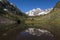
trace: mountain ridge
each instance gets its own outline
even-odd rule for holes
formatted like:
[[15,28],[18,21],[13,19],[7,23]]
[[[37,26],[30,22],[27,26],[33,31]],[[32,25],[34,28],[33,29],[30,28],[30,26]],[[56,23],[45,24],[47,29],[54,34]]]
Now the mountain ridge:
[[37,9],[33,9],[25,13],[29,16],[38,16],[47,14],[54,8],[50,8],[43,10],[39,8],[35,8]]

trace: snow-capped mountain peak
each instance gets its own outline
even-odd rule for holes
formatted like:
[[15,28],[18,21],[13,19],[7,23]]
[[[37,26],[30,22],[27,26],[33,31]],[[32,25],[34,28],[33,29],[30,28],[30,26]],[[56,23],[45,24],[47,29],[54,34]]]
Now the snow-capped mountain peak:
[[35,8],[37,9],[33,9],[25,13],[29,16],[38,16],[36,15],[40,16],[38,15],[44,15],[49,13],[53,8],[51,8],[43,10],[39,8]]

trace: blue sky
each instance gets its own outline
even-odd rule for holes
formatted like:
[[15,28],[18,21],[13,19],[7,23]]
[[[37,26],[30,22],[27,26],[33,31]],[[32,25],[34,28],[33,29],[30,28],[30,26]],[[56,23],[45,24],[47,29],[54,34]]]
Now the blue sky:
[[45,9],[54,7],[55,5],[58,1],[59,0],[8,0],[17,6],[21,11],[26,12],[35,8],[40,8],[44,10]]

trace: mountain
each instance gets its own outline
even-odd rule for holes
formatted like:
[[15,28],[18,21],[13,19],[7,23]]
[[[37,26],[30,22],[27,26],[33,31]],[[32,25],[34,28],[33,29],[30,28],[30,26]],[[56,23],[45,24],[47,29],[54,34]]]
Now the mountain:
[[54,8],[60,8],[60,1],[58,2],[57,2]]
[[51,8],[43,10],[39,8],[35,8],[37,9],[33,9],[25,13],[29,16],[38,16],[47,14],[54,8]]
[[[23,28],[24,30],[24,22],[25,14],[20,10],[13,4],[11,3],[7,0],[0,0],[0,40],[14,40],[14,36],[15,38],[18,32],[20,32]],[[21,29],[20,30],[20,28],[21,28]],[[12,35],[13,35],[13,36],[12,37]]]
[[3,11],[7,12],[13,14],[11,13],[22,16],[22,15],[25,13],[21,12],[21,10],[20,10],[12,3],[11,3],[7,0],[0,0],[0,10]]
[[55,37],[56,40],[60,40],[60,30],[59,32],[60,28],[60,1],[58,2],[57,2],[53,9],[52,8],[51,12],[48,12],[50,13],[42,16],[38,16],[34,17],[32,16],[28,18],[27,19],[25,22],[26,24],[32,27],[41,28],[42,29],[46,29],[52,32]]
[[[13,23],[19,23],[20,21],[23,21],[24,16],[27,16],[20,10],[16,7],[16,5],[14,5],[13,3],[10,3],[8,0],[0,0],[0,23],[3,23],[6,24],[7,23],[9,24],[10,22],[13,22]],[[21,17],[22,17],[22,20]],[[19,21],[19,22],[18,21]],[[9,23],[8,22],[9,22]]]
[[0,0],[0,15],[2,15],[6,17],[8,16],[12,17],[11,16],[15,17],[22,16],[26,16],[24,12],[23,12],[19,9],[15,6],[17,5],[15,5],[12,3],[11,3],[7,0]]
[[[59,2],[58,1],[54,8],[50,11],[50,9],[47,9],[47,10],[41,10],[40,8],[37,8],[37,9],[33,9],[33,11],[30,11],[30,13],[29,12],[27,14],[29,14],[29,16],[31,16],[31,18],[27,16],[27,18],[25,18],[26,17],[24,13],[20,11],[15,5],[6,0],[0,0],[0,40],[14,40],[16,38],[15,36],[18,36],[14,34],[19,34],[21,31],[25,30],[25,29],[30,27],[31,28],[31,27],[34,27],[35,28],[45,29],[51,32],[55,37],[56,40],[60,40],[60,1]],[[36,15],[42,15],[42,13],[47,15],[43,15],[43,16],[38,16],[36,17]],[[46,11],[47,11],[49,14],[46,13]],[[30,13],[33,13],[30,15]],[[41,14],[40,12],[42,12]],[[31,15],[33,15],[32,17]],[[34,18],[33,16],[35,16]],[[11,22],[13,22],[12,24]],[[47,32],[46,34],[48,34]],[[6,24],[8,24],[6,25]],[[1,26],[2,25],[2,26]]]

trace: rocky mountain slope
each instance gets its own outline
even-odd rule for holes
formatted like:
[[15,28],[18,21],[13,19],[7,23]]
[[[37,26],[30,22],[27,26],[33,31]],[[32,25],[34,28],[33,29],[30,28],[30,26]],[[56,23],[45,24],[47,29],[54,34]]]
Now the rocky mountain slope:
[[22,15],[21,11],[12,3],[8,2],[10,1],[4,0],[6,1],[2,0],[0,2],[1,7],[0,5],[0,8],[4,11],[5,11],[9,13],[17,14],[18,15]]
[[[7,21],[4,22],[7,22],[9,20],[13,20],[16,21],[21,19],[22,21],[23,17],[22,19],[19,17],[22,17],[26,15],[18,9],[13,3],[11,3],[7,0],[0,0],[0,16],[1,20],[3,20],[3,19]],[[9,19],[7,20],[5,19]],[[3,18],[1,18],[1,17],[2,17]]]

